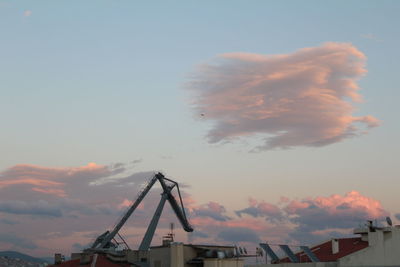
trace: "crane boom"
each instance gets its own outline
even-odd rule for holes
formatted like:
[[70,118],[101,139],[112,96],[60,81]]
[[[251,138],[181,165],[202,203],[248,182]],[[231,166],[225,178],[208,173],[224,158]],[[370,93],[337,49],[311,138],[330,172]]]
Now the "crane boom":
[[[162,197],[156,211],[140,246],[140,250],[148,250],[164,206],[166,200],[168,200],[171,206],[179,220],[184,230],[191,233],[193,229],[188,222],[185,212],[178,184],[175,181],[165,178],[162,173],[156,173],[143,190],[139,194],[137,199],[127,211],[111,232],[107,231],[99,236],[92,245],[90,249],[98,249],[102,250],[107,249],[113,246],[113,243],[111,242],[147,194],[156,182],[159,181],[163,190]],[[170,191],[176,186],[180,201],[181,206],[180,208],[175,198]],[[166,181],[173,184],[169,186]]]
[[[187,219],[184,208],[183,207],[183,203],[180,192],[179,187],[179,186],[176,182],[166,178],[163,179],[166,180],[174,184],[174,185],[177,189],[180,202],[182,208],[180,208],[174,196],[168,190],[168,200],[171,206],[180,222],[182,226],[186,232],[190,232],[194,231]],[[166,186],[164,181],[162,181],[161,184],[162,185],[165,192],[166,192]]]

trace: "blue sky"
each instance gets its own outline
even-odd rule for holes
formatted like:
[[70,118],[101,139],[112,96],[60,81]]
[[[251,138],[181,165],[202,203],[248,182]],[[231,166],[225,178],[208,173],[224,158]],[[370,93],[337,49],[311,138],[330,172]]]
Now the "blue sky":
[[[104,165],[141,159],[134,171],[160,170],[192,187],[186,189],[201,204],[213,199],[231,209],[236,209],[250,197],[275,202],[282,196],[297,198],[342,194],[354,190],[382,202],[383,207],[392,213],[398,213],[398,137],[400,132],[397,81],[400,58],[398,50],[400,46],[398,30],[400,5],[399,1],[298,1],[174,1],[164,2],[112,1],[0,1],[0,122],[0,149],[3,155],[0,161],[0,171],[18,164],[30,164],[49,167],[83,166],[91,162]],[[350,43],[367,56],[367,74],[358,81],[365,102],[355,104],[358,110],[353,115],[372,115],[381,121],[381,125],[364,135],[321,147],[299,147],[248,153],[262,137],[254,136],[211,145],[204,137],[213,125],[213,121],[204,119],[190,108],[194,97],[184,88],[199,65],[212,61],[216,56],[227,53],[245,52],[266,55],[289,54],[306,47],[317,47],[327,42]]]

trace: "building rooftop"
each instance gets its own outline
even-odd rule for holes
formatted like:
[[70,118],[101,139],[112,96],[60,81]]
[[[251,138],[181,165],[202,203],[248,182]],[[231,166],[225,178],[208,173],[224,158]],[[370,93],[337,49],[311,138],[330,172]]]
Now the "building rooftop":
[[[356,237],[352,238],[342,238],[330,240],[310,248],[317,258],[322,262],[331,262],[336,261],[341,258],[350,254],[368,247],[368,242],[361,239],[361,237]],[[303,252],[294,253],[298,258],[300,262],[311,262],[308,256]],[[282,263],[291,262],[289,258],[285,257],[286,258],[280,259],[278,263]],[[333,242],[337,242],[337,251],[334,251],[333,246]]]
[[86,266],[88,267],[92,266],[99,267],[130,267],[133,265],[129,263],[122,263],[120,262],[116,263],[111,260],[104,255],[100,254],[96,254],[91,256],[90,257],[90,261],[86,264],[82,264],[80,259],[77,259],[65,261],[59,264],[53,265],[49,265],[51,266],[64,267],[78,267],[76,266],[82,267]]

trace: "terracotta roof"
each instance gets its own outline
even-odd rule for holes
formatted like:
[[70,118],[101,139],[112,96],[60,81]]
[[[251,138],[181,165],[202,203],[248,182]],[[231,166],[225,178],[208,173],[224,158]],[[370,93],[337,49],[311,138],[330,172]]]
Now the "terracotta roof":
[[[126,263],[117,263],[113,262],[105,256],[99,254],[97,258],[96,263],[93,267],[128,267],[132,266],[132,264]],[[80,265],[80,259],[71,260],[60,263],[62,264],[53,265],[49,265],[49,267],[83,267],[87,266],[88,267],[92,266],[93,255],[92,257],[91,255],[91,261],[87,264]]]
[[[368,242],[362,241],[360,237],[354,238],[346,238],[336,239],[339,243],[339,252],[335,254],[332,253],[332,241],[328,241],[310,248],[311,250],[321,262],[331,262],[336,261],[341,258],[350,254],[368,247]],[[312,262],[304,252],[300,252],[295,254],[299,258],[300,262]],[[281,263],[286,262],[291,262],[287,257],[280,260]]]

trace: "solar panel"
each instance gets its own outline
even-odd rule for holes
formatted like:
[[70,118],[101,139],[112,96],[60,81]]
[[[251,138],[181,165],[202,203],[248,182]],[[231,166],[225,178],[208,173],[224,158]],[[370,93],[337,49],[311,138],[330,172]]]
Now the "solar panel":
[[262,248],[266,251],[267,255],[269,255],[271,257],[272,261],[278,261],[279,259],[278,257],[272,249],[267,243],[261,243],[259,244],[261,248]]
[[309,247],[305,246],[300,246],[300,247],[309,258],[312,262],[320,262],[320,261],[316,256],[310,249]]
[[289,258],[291,261],[292,262],[296,263],[300,261],[298,259],[297,257],[292,251],[289,247],[288,245],[279,245],[279,246],[285,253]]

